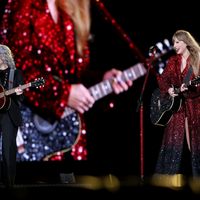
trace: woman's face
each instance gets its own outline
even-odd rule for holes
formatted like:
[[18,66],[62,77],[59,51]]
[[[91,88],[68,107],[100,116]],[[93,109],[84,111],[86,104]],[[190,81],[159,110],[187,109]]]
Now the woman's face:
[[184,52],[187,48],[187,46],[185,42],[177,39],[177,37],[174,41],[174,44],[173,45],[175,50],[177,54],[183,54]]

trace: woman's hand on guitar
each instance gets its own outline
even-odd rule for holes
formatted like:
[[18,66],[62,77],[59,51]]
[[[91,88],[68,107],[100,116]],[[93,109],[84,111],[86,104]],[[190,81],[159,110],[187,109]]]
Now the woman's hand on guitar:
[[23,90],[19,87],[18,86],[15,90],[16,95],[21,95],[23,92]]
[[168,92],[170,96],[174,97],[178,96],[179,91],[180,92],[183,92],[187,90],[188,90],[188,88],[185,83],[183,83],[180,88],[174,88],[172,85],[172,87],[168,89]]
[[89,110],[93,105],[95,101],[93,97],[91,95],[88,89],[82,84],[74,84],[70,86],[72,87],[71,88],[68,100],[68,106],[69,106],[74,109],[81,113],[85,113],[84,112]]
[[103,78],[104,80],[109,79],[113,79],[112,86],[115,93],[118,94],[124,91],[128,90],[129,87],[132,86],[132,82],[131,80],[125,81],[123,80],[122,73],[120,70],[114,69],[112,69],[108,71],[104,74]]
[[174,87],[172,87],[168,89],[168,92],[171,97],[175,97],[179,95],[175,93],[175,91]]
[[187,90],[188,90],[188,88],[185,83],[183,83],[180,88],[180,91],[183,92]]

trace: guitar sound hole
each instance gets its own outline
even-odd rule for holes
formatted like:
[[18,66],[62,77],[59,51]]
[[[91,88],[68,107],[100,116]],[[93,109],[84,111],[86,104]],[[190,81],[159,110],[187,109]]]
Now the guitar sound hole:
[[33,120],[34,122],[36,127],[38,130],[39,131],[44,134],[47,134],[53,131],[56,127],[58,122],[57,121],[52,124],[41,117],[39,115],[35,114],[34,113]]

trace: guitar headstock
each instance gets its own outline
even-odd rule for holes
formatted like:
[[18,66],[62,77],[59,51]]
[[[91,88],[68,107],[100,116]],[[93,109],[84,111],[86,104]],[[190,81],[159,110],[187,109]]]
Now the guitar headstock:
[[32,82],[31,83],[31,87],[36,87],[37,88],[41,86],[44,86],[45,82],[44,78],[42,77],[38,78],[34,81]]
[[149,48],[148,56],[150,57],[150,65],[152,65],[156,71],[157,73],[162,74],[166,65],[167,61],[171,56],[175,54],[175,50],[174,50],[173,46],[168,39],[164,39],[163,41],[160,41],[153,45]]
[[200,83],[200,75],[198,76],[192,80],[191,79],[190,85],[194,86],[198,86]]

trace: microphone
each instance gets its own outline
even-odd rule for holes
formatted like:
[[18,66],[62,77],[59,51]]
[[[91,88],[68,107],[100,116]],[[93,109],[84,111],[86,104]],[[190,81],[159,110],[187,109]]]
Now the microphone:
[[151,53],[155,54],[157,50],[157,46],[155,44],[153,47],[152,45],[149,49],[149,53],[150,53],[153,54]]

